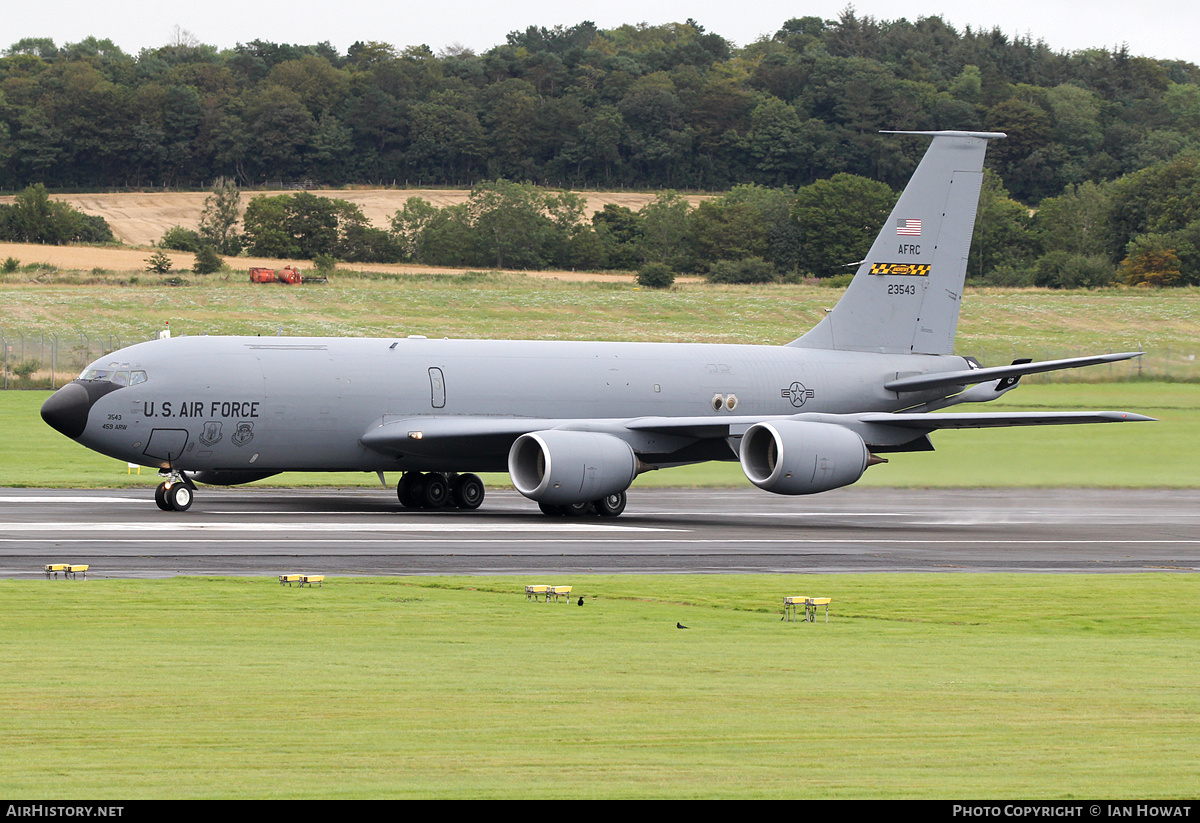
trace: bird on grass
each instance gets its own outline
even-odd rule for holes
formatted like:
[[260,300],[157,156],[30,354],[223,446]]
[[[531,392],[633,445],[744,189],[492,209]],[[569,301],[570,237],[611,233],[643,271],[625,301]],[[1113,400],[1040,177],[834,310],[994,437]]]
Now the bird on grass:
[[687,627],[678,622],[677,623],[676,625],[677,629],[687,629],[690,627]]
[[579,597],[577,605],[580,606],[584,605],[584,601],[582,597]]

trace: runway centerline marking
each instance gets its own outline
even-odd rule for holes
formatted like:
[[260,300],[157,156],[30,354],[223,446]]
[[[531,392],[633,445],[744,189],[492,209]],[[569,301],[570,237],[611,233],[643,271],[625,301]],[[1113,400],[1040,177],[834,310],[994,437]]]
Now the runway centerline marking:
[[0,496],[0,503],[14,503],[18,504],[35,503],[65,503],[80,504],[103,503],[146,503],[146,498],[136,497],[68,496],[6,496]]
[[411,532],[550,532],[569,533],[592,532],[622,533],[631,532],[676,532],[688,530],[660,527],[632,526],[582,522],[482,523],[457,523],[445,521],[395,521],[388,523],[291,523],[193,522],[181,523],[46,522],[24,523],[0,522],[0,531],[31,533],[51,532],[292,532],[299,528],[309,532],[353,532],[357,531],[398,533]]
[[[989,539],[967,540],[942,540],[875,538],[805,538],[703,538],[681,535],[677,537],[630,537],[626,543],[611,549],[615,553],[620,553],[624,547],[633,544],[741,545],[752,544],[798,546],[813,546],[841,544],[883,546],[890,545],[909,546],[956,545],[979,546],[1070,545],[1152,545],[1181,546],[1200,545],[1200,539],[1124,540]],[[131,538],[0,538],[0,543],[76,543],[203,544],[213,546],[219,552],[224,544],[214,545],[211,540],[180,538]],[[431,538],[422,544],[528,544],[529,538],[496,538],[492,539],[482,538]],[[228,545],[263,544],[291,546],[303,544],[328,545],[328,539],[288,538],[285,544],[269,539],[241,539]],[[382,538],[346,538],[338,541],[338,545],[357,544],[378,544],[395,547],[395,542]],[[595,543],[612,546],[608,540],[581,538],[575,544]]]

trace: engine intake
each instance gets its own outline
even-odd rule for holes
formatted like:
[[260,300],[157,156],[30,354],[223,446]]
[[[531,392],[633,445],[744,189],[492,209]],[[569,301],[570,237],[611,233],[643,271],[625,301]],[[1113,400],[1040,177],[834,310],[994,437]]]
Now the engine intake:
[[871,455],[861,437],[849,429],[834,424],[786,420],[754,424],[747,430],[740,443],[739,456],[744,473],[750,481],[760,488],[778,494],[796,495],[817,493],[852,484],[860,478],[870,463]]
[[637,459],[631,446],[619,438],[603,433],[562,430],[547,430],[521,435],[512,445],[508,459],[509,471],[514,485],[521,494],[536,501],[556,505],[589,502],[626,490],[637,474]]

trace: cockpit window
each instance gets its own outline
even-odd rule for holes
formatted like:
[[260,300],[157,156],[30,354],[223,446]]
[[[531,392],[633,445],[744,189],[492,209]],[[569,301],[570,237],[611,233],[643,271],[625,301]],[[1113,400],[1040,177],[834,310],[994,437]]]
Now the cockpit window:
[[143,370],[118,370],[90,368],[85,370],[78,379],[108,381],[120,386],[136,385],[148,381],[147,373]]

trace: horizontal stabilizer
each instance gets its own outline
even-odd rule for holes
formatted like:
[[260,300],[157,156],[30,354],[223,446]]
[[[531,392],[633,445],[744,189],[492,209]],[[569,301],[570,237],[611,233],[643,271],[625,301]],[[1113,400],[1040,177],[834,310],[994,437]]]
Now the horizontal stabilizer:
[[953,414],[911,414],[863,413],[848,416],[861,422],[924,430],[1033,426],[1122,422],[1153,421],[1157,419],[1138,414],[1119,411],[1083,411],[1079,412],[1028,412]]
[[987,139],[1001,139],[1007,137],[1006,133],[1000,132],[968,132],[948,130],[932,131],[908,130],[881,130],[880,133],[887,134],[900,134],[930,136],[965,137]]
[[885,389],[899,393],[922,391],[952,386],[959,386],[986,382],[999,379],[1020,377],[1026,375],[1121,361],[1140,356],[1142,352],[1119,353],[1027,363],[978,369],[971,369],[895,379],[884,384]]

